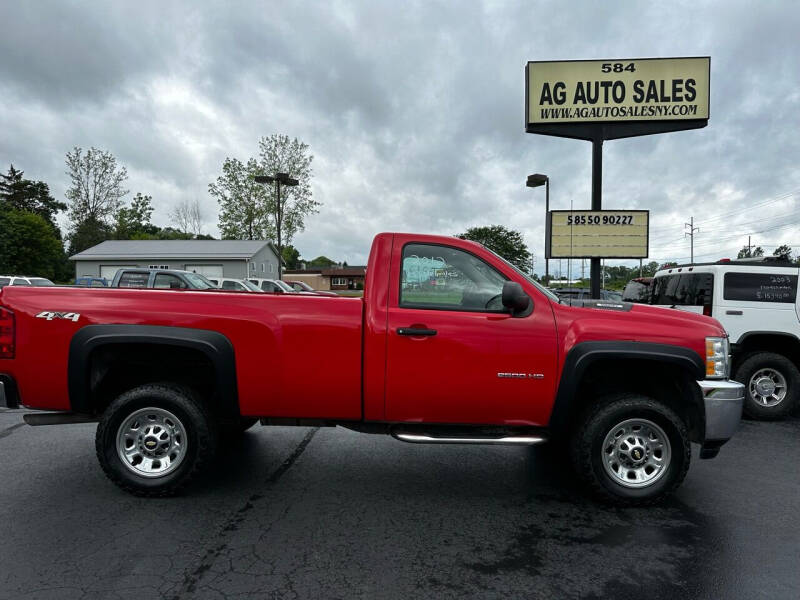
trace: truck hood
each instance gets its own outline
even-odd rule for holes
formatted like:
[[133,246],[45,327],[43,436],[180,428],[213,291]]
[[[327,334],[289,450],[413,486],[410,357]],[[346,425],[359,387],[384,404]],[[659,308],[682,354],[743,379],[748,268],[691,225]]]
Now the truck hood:
[[568,305],[553,303],[553,310],[563,349],[567,351],[576,344],[587,341],[632,341],[665,344],[686,347],[696,351],[701,356],[705,355],[705,337],[724,337],[726,333],[718,321],[710,317],[663,307],[599,300],[585,300]]

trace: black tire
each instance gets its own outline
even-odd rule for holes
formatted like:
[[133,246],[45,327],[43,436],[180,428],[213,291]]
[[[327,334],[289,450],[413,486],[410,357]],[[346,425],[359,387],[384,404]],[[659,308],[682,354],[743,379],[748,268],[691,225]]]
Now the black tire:
[[[134,495],[150,497],[162,497],[175,494],[198,474],[216,453],[218,435],[216,426],[205,406],[189,389],[167,384],[148,384],[129,390],[113,401],[103,414],[97,428],[95,444],[97,457],[103,470],[109,479],[122,489]],[[144,409],[153,409],[161,414],[171,414],[177,419],[181,429],[180,442],[186,450],[178,464],[164,474],[150,477],[139,474],[125,463],[118,453],[117,437],[121,427],[134,414],[141,410],[146,425],[148,418]]]
[[[648,397],[639,394],[621,393],[604,397],[584,412],[573,432],[571,447],[571,456],[573,467],[578,477],[591,493],[602,500],[620,506],[640,506],[653,504],[658,502],[677,488],[686,476],[691,461],[691,448],[686,425],[672,409]],[[661,474],[654,478],[652,483],[636,488],[625,486],[608,473],[604,464],[605,456],[603,447],[606,437],[621,424],[630,419],[640,419],[657,425],[667,437],[670,449],[669,459],[664,465]]]
[[[737,367],[734,379],[745,386],[745,392],[744,412],[749,417],[762,420],[774,420],[783,418],[790,413],[797,405],[800,394],[800,372],[797,367],[791,360],[780,354],[769,352],[757,352],[750,355]],[[786,382],[786,393],[782,400],[770,406],[761,402],[754,396],[750,381],[757,374],[766,370],[777,372]]]

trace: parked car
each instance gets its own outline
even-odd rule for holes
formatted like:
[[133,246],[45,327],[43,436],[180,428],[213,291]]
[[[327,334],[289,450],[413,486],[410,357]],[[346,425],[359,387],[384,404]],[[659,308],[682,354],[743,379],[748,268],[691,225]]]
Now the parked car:
[[745,384],[747,392],[744,409],[750,417],[764,419],[782,418],[796,408],[800,399],[800,304],[797,293],[799,265],[774,257],[765,257],[754,259],[728,260],[679,266],[662,270],[654,275],[650,303],[714,317],[721,323],[730,337],[732,356],[732,378]]
[[87,277],[80,277],[76,279],[75,284],[76,286],[89,287],[109,287],[111,282],[107,278],[103,277],[99,278],[95,277]]
[[272,279],[253,278],[248,280],[253,285],[262,291],[267,292],[293,294],[299,293],[284,281]]
[[642,303],[649,303],[651,287],[653,279],[652,277],[641,277],[639,278],[634,278],[627,283],[622,293],[622,300],[627,302]]
[[[590,288],[576,287],[570,288],[556,288],[551,290],[566,303],[568,303],[573,300],[586,300],[591,298],[591,292]],[[617,291],[601,289],[600,299],[615,302],[622,302],[622,294]]]
[[40,277],[14,276],[0,276],[0,288],[7,286],[25,286],[48,287],[56,285],[48,279]]
[[[568,306],[508,262],[477,243],[446,236],[382,233],[372,243],[364,297],[310,302],[278,294],[186,293],[180,300],[143,290],[95,290],[65,287],[38,290],[9,286],[0,291],[0,406],[48,410],[47,414],[25,414],[26,423],[38,425],[96,420],[95,454],[108,478],[127,492],[154,497],[175,493],[213,461],[220,431],[242,431],[259,419],[264,425],[339,426],[366,433],[386,434],[409,443],[505,444],[528,445],[562,440],[576,477],[595,495],[617,505],[649,505],[679,486],[689,469],[692,442],[700,443],[699,458],[713,458],[739,425],[745,386],[727,380],[728,358],[726,333],[716,319],[643,305],[595,302],[584,306]],[[447,269],[441,284],[415,289],[403,286],[409,281],[426,281]],[[47,446],[54,454],[64,452],[57,436]],[[713,476],[713,470],[703,469],[698,477]],[[269,370],[269,386],[259,373]]]
[[231,278],[214,278],[208,280],[217,287],[224,290],[246,292],[262,292],[262,290],[247,280]]
[[336,296],[340,296],[334,292],[329,291],[317,290],[313,288],[305,282],[294,280],[284,280],[284,282],[291,286],[295,291],[300,292],[306,292],[321,295]]
[[143,288],[166,289],[213,289],[217,286],[202,275],[189,271],[166,269],[119,269],[116,273],[110,287],[119,288]]

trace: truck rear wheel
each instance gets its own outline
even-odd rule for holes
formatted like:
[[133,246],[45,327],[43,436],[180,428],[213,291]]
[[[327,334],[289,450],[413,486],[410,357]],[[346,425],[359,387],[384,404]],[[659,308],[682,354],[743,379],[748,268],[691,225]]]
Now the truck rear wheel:
[[688,470],[692,453],[686,425],[670,408],[646,396],[626,393],[606,397],[585,412],[573,434],[571,453],[574,468],[578,476],[591,492],[602,499],[618,505],[635,506],[656,503],[680,485]]
[[746,391],[744,413],[751,418],[767,420],[779,419],[789,414],[796,405],[800,394],[800,372],[791,360],[777,353],[765,352],[758,352],[746,358],[736,370],[735,380],[745,385]]
[[217,442],[217,430],[203,405],[189,389],[166,384],[149,384],[132,389],[114,400],[102,416],[96,432],[96,452],[102,468],[111,481],[126,491],[140,496],[167,496],[175,493],[195,476],[215,453]]

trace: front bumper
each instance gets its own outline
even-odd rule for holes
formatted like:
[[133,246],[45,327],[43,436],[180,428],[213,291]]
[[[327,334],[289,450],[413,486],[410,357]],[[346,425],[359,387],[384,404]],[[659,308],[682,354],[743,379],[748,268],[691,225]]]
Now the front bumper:
[[744,384],[728,380],[702,380],[697,382],[701,391],[705,407],[705,439],[704,446],[719,446],[732,437],[739,425],[741,418],[745,394]]

